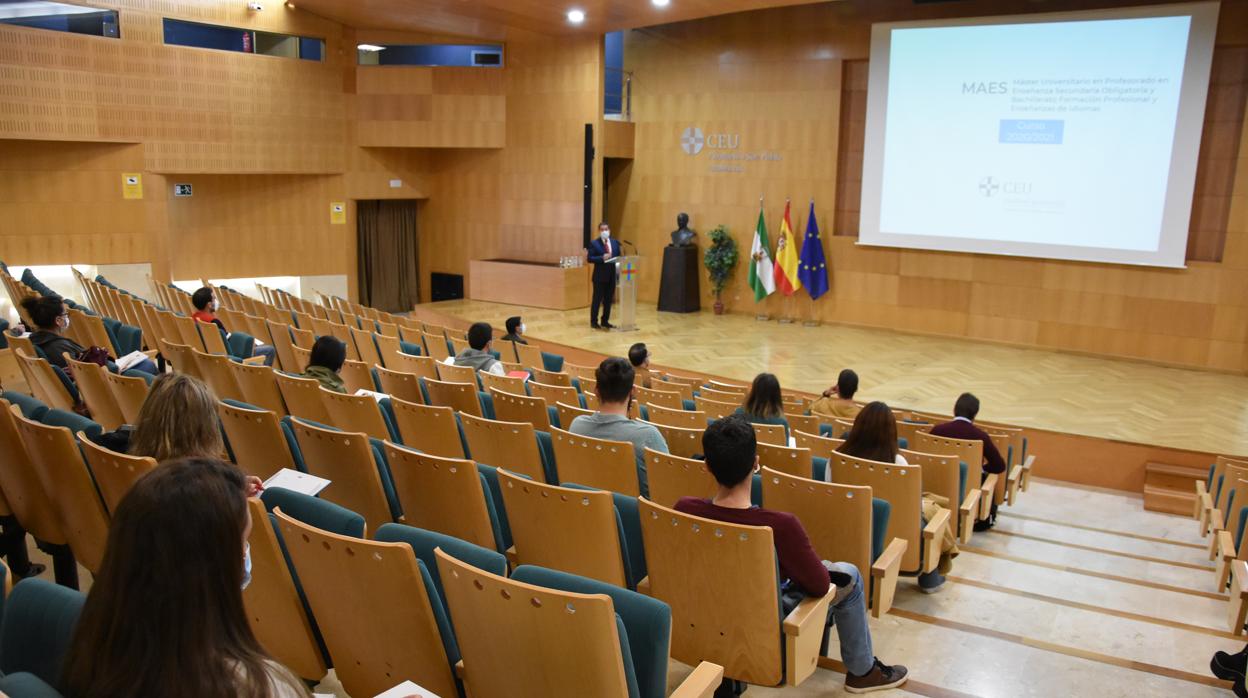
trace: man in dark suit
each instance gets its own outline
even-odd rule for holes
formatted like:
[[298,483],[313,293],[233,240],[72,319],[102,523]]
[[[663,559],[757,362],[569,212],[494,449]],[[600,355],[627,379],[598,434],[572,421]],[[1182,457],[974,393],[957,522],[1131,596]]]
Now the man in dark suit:
[[[621,254],[620,242],[611,239],[609,225],[603,221],[599,227],[599,237],[591,241],[588,248],[588,261],[594,265],[592,274],[593,292],[591,306],[591,327],[595,329],[611,329],[615,327],[609,323],[610,312],[616,285],[616,264],[611,262]],[[599,309],[602,305],[601,324],[599,320]]]
[[[1005,472],[1006,466],[1004,460],[989,435],[973,423],[980,406],[979,400],[972,393],[963,393],[956,401],[954,409],[955,417],[952,421],[932,427],[931,433],[936,436],[966,440],[978,440],[982,442],[984,458],[983,472],[985,479],[988,474]],[[998,506],[994,504],[988,519],[974,523],[974,530],[979,531],[986,530],[994,524]]]

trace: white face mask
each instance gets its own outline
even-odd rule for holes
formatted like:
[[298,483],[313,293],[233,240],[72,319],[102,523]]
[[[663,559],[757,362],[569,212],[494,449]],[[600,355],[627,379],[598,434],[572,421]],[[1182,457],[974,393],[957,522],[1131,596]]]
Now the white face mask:
[[600,237],[605,240],[610,238],[610,229],[605,229],[600,231]]
[[245,543],[244,566],[244,575],[241,585],[242,589],[246,589],[248,586],[252,578],[252,563],[250,555],[250,548],[249,543]]
[[70,316],[66,315],[59,319],[63,320],[63,325],[62,329],[67,330],[70,325]]
[[210,310],[214,312],[218,310],[219,306],[219,301],[214,298],[210,304]]
[[524,324],[519,324],[518,329],[519,334],[523,334],[526,332],[526,328]]

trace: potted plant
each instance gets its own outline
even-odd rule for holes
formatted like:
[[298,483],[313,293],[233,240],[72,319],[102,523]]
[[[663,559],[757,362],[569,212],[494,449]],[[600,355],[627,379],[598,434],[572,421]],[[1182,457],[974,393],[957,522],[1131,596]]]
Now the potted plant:
[[729,280],[738,261],[738,249],[736,241],[729,233],[726,226],[721,224],[709,233],[711,244],[704,256],[704,265],[708,272],[715,298],[714,313],[718,315],[724,313],[724,306],[721,299],[721,295]]

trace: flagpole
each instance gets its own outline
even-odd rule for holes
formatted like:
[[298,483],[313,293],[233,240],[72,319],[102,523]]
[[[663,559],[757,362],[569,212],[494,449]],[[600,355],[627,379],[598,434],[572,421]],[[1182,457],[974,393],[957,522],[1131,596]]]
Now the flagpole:
[[[767,299],[765,297],[761,303],[761,310],[756,312],[756,321],[770,321],[770,315],[767,313],[766,308]],[[764,193],[760,192],[759,204],[760,210],[760,215],[763,215]],[[755,260],[751,259],[751,263],[752,265],[756,264]],[[760,306],[760,302],[756,301],[756,308]],[[766,251],[770,256],[770,250]],[[755,233],[757,236],[757,229]]]

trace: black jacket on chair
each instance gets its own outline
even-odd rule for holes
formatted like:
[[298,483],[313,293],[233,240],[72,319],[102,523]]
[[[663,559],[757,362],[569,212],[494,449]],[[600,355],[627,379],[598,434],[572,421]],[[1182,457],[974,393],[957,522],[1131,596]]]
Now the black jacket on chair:
[[[588,261],[594,265],[592,277],[592,283],[614,283],[616,271],[614,262],[603,262],[607,249],[601,238],[595,238],[589,243],[588,252]],[[620,256],[621,252],[620,241],[613,239],[608,239],[612,259]]]

